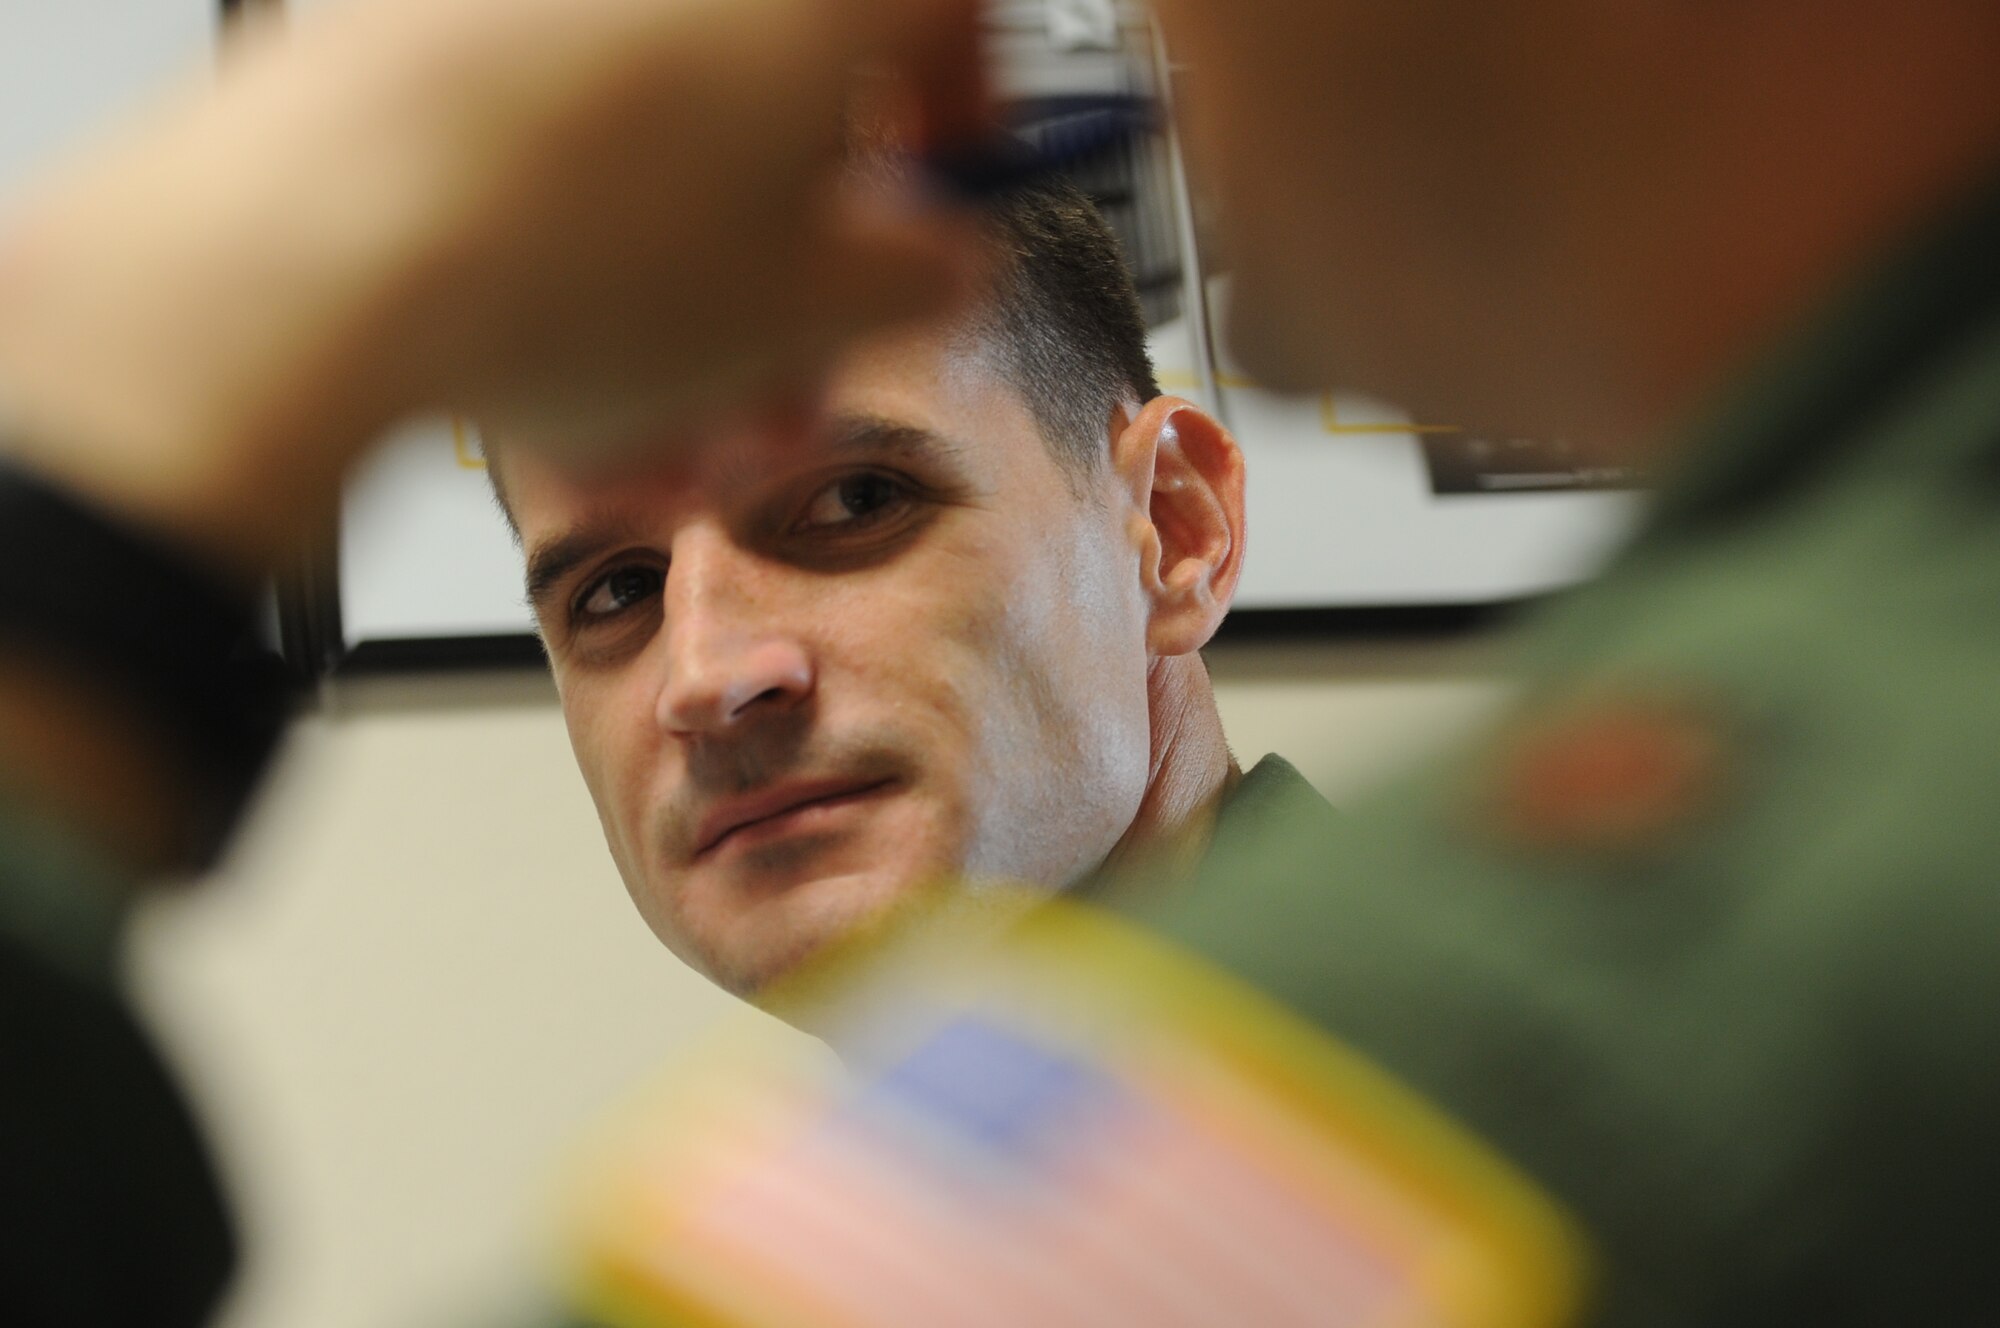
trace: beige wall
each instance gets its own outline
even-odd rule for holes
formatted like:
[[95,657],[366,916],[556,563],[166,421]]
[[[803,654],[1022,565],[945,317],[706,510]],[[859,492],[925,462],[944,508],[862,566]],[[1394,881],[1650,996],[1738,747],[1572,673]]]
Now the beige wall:
[[[139,987],[220,1141],[254,1245],[230,1322],[240,1328],[469,1323],[534,1284],[550,1159],[600,1103],[736,1009],[655,945],[626,902],[571,761],[551,688],[538,673],[365,680],[337,685],[300,731],[290,759],[230,867],[211,889],[153,908],[140,924],[134,958]],[[1211,657],[1224,716],[1239,758],[1283,750],[1336,802],[1485,713],[1500,697],[1487,652],[1475,645],[1233,647]]]

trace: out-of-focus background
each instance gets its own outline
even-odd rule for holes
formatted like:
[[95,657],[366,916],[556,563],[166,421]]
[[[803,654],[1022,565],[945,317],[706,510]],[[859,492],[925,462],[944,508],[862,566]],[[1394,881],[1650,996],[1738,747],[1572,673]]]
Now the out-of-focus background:
[[[232,1328],[301,1328],[491,1322],[531,1293],[548,1243],[545,1223],[554,1158],[618,1092],[741,1010],[657,945],[627,901],[571,757],[552,685],[532,670],[335,681],[298,731],[280,773],[227,869],[204,889],[149,906],[135,934],[134,973],[141,996],[217,1139],[250,1240],[250,1259],[226,1323]],[[1246,766],[1268,750],[1282,751],[1337,803],[1487,711],[1500,697],[1491,645],[1434,643],[1236,646],[1214,650],[1211,663],[1233,748]]]

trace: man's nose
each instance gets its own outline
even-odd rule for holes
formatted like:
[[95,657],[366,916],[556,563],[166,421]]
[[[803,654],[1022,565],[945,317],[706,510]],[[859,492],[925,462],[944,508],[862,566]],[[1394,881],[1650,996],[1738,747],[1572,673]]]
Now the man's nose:
[[666,650],[665,674],[657,702],[657,720],[667,731],[687,735],[711,734],[795,707],[813,692],[814,663],[794,624],[786,621],[780,600],[765,583],[769,570],[721,541],[696,538],[677,544],[664,586]]

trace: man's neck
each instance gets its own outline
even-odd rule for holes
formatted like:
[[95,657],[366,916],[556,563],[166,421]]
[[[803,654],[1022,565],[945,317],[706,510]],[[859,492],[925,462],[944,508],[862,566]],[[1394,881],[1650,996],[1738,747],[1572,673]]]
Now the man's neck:
[[1215,809],[1242,775],[1228,748],[1207,671],[1198,654],[1154,660],[1148,670],[1151,737],[1147,786],[1136,816],[1105,862],[1106,869],[1123,871],[1139,864],[1156,864],[1170,870],[1190,868],[1206,850]]

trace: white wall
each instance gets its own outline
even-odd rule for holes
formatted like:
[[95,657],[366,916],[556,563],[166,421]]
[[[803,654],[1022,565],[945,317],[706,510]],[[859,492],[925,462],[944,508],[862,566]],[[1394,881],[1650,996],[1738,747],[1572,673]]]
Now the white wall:
[[[221,1142],[254,1248],[229,1321],[236,1328],[304,1328],[474,1322],[485,1308],[519,1302],[534,1281],[550,1159],[601,1103],[737,1007],[659,949],[627,904],[571,760],[551,687],[539,673],[374,680],[342,685],[301,729],[291,759],[231,866],[209,889],[154,907],[141,922],[134,953],[137,983]],[[1266,750],[1284,750],[1336,802],[1490,709],[1502,693],[1480,648],[1429,646],[1235,647],[1212,656],[1225,722],[1246,765]]]

